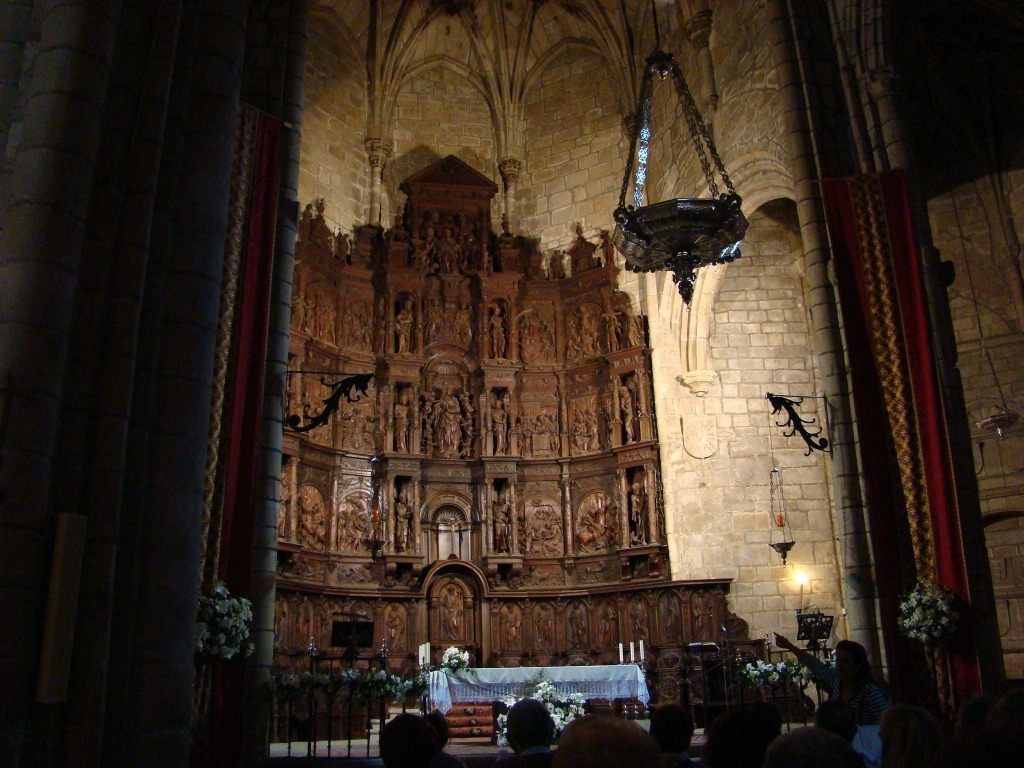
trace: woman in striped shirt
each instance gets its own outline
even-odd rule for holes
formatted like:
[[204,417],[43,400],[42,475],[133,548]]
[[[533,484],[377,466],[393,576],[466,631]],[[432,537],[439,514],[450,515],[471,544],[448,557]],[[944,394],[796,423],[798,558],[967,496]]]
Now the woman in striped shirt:
[[872,681],[872,670],[864,647],[855,641],[843,640],[836,645],[834,666],[829,665],[806,650],[799,648],[787,638],[776,633],[775,640],[778,646],[795,654],[799,661],[810,669],[811,673],[830,693],[831,697],[845,701],[853,711],[858,725],[878,725],[881,714],[891,705],[886,696]]

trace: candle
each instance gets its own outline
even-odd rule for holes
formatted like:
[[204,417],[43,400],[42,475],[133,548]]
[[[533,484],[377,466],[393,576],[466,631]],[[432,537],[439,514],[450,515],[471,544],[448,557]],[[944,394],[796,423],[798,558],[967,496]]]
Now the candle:
[[799,599],[798,603],[799,609],[802,613],[803,607],[803,600],[804,584],[802,580],[799,585]]
[[634,642],[630,640],[629,647],[629,654],[631,663],[635,662],[635,655]]
[[644,646],[644,641],[641,639],[639,642],[639,648],[640,660],[642,663],[645,659]]
[[620,664],[624,663],[624,650],[623,643],[619,642],[619,662]]

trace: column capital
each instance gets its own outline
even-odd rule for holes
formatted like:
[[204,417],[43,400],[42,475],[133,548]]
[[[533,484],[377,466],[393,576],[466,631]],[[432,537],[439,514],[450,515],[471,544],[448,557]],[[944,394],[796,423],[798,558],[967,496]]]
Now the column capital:
[[499,160],[498,168],[503,180],[507,184],[514,183],[519,179],[521,170],[522,163],[519,159],[511,157],[506,157]]
[[379,169],[383,167],[391,156],[392,150],[392,145],[380,138],[368,138],[364,140],[364,144],[371,167],[375,169]]

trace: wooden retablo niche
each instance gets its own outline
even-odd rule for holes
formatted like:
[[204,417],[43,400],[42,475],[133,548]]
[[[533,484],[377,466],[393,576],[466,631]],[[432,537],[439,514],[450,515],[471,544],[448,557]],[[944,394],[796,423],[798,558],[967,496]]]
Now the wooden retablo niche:
[[[362,226],[349,235],[330,231],[316,202],[303,214],[297,247],[287,400],[288,413],[317,412],[331,382],[343,374],[374,373],[366,398],[342,405],[330,422],[308,433],[286,435],[279,546],[279,600],[316,599],[321,638],[327,638],[332,618],[360,606],[408,650],[422,641],[468,640],[493,657],[547,648],[550,654],[615,646],[631,619],[625,603],[611,616],[601,606],[568,601],[597,589],[649,590],[670,584],[646,325],[620,290],[607,232],[590,243],[579,228],[567,254],[541,255],[534,240],[490,227],[496,184],[451,155],[407,179],[401,187],[408,201],[390,229]],[[367,522],[371,509],[370,455],[381,451],[384,498],[382,519]],[[438,608],[456,592],[436,586],[443,575],[458,579],[460,623]],[[362,542],[370,526],[386,545],[375,560]],[[285,621],[282,649],[308,643]],[[676,622],[687,605],[672,603]],[[524,613],[523,599],[542,600]],[[654,597],[642,609],[657,611]]]

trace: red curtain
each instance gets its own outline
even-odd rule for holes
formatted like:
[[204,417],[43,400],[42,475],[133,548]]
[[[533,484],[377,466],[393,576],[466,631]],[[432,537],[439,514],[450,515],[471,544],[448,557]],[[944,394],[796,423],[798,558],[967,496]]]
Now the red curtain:
[[[913,230],[903,171],[821,181],[844,321],[861,445],[883,629],[895,692],[912,696],[915,683],[910,657],[913,648],[895,634],[899,598],[919,578],[933,580],[952,591],[962,609],[970,606],[956,495],[941,396],[934,360],[918,250]],[[981,687],[977,659],[967,631],[959,631],[950,647],[950,670],[938,672],[939,698],[949,705],[966,699]]]
[[[218,575],[236,595],[245,596],[249,592],[264,387],[270,299],[275,247],[282,122],[251,107],[243,107],[240,122],[255,122],[255,142],[239,149],[246,154],[235,159],[249,178],[244,240],[239,274],[229,366],[226,379],[225,408],[223,424],[223,506],[219,548]],[[240,766],[244,752],[245,664],[240,658],[215,666],[211,713],[208,765]]]

